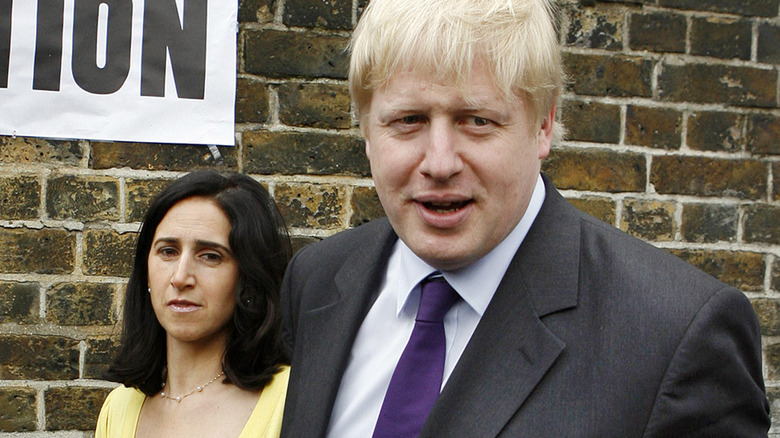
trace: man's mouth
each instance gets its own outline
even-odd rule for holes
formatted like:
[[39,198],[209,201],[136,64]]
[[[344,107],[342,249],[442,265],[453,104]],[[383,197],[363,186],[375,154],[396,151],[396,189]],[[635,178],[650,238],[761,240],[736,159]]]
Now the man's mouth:
[[453,212],[458,210],[464,207],[470,203],[470,199],[465,201],[449,202],[424,202],[422,203],[425,208],[434,212],[438,214],[444,214]]

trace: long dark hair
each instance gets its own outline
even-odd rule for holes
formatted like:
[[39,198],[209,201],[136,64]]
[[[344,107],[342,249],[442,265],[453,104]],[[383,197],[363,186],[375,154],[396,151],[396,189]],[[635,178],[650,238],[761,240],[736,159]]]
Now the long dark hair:
[[148,395],[156,394],[161,389],[166,361],[166,333],[155,317],[148,291],[148,256],[156,229],[166,214],[176,204],[191,197],[205,197],[215,200],[231,223],[229,243],[239,266],[239,280],[235,298],[236,302],[223,362],[226,382],[231,382],[244,389],[262,389],[279,369],[279,365],[288,363],[281,341],[279,294],[282,278],[291,253],[289,235],[277,206],[265,188],[251,177],[236,173],[222,174],[208,170],[195,171],[175,180],[154,199],[147,212],[138,237],[132,271],[127,285],[123,317],[123,326],[119,352],[105,374],[104,378],[137,388]]

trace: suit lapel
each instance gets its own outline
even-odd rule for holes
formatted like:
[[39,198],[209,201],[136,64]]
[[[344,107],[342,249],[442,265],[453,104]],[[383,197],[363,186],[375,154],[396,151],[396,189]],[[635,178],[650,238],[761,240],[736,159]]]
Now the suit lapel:
[[541,319],[545,315],[576,306],[578,281],[580,219],[573,207],[564,200],[549,181],[545,180],[547,190],[545,202],[532,227],[514,258],[469,343],[435,405],[420,437],[465,437],[470,436],[495,437],[518,411],[565,348],[565,344],[545,326]]
[[[376,297],[384,269],[387,254],[396,238],[388,223],[376,233],[368,236],[366,240],[334,275],[335,288],[331,291],[332,301],[321,307],[306,311],[302,317],[300,334],[307,338],[295,341],[306,347],[306,351],[300,351],[302,360],[295,362],[299,373],[312,385],[301,389],[295,410],[307,415],[296,422],[294,436],[316,437],[325,435],[341,377],[346,367],[354,339],[365,316]],[[323,336],[327,336],[328,342],[322,342]]]

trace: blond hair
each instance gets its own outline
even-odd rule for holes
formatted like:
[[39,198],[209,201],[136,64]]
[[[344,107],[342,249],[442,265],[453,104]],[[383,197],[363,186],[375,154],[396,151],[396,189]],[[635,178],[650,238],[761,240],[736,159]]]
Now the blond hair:
[[557,103],[565,80],[557,34],[554,23],[557,10],[552,0],[371,0],[354,31],[350,45],[349,88],[358,117],[362,120],[368,112],[374,90],[387,84],[394,73],[414,70],[455,85],[468,99],[470,76],[476,63],[481,62],[491,74],[495,86],[507,100],[523,99],[538,125]]

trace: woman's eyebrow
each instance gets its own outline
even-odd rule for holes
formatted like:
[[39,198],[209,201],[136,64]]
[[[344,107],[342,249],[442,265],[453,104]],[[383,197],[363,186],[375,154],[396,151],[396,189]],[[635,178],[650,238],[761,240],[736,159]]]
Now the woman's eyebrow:
[[[195,241],[196,247],[201,248],[205,247],[216,248],[220,249],[232,255],[230,248],[220,243],[208,240],[199,239]],[[155,244],[160,243],[175,244],[180,245],[180,239],[173,237],[161,237],[152,242]]]
[[205,247],[210,247],[220,249],[230,254],[232,254],[232,252],[229,247],[226,246],[217,242],[210,241],[206,240],[196,240],[196,246],[200,248]]

